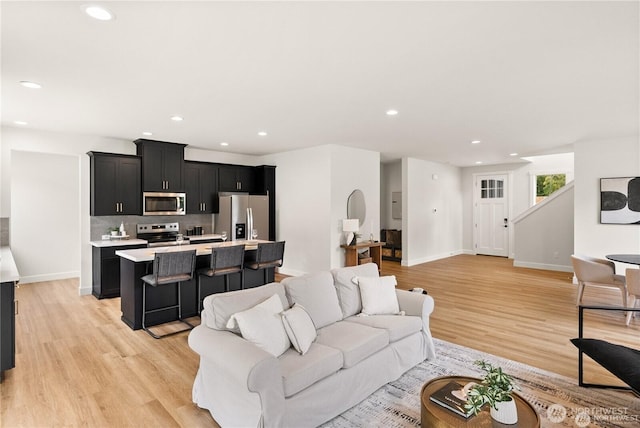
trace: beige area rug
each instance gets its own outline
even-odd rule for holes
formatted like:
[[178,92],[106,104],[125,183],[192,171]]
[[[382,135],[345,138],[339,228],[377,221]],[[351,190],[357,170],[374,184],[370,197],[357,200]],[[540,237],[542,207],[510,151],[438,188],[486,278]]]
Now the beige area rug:
[[[517,392],[533,405],[540,417],[542,427],[622,427],[627,428],[640,426],[640,399],[628,393],[606,389],[597,389],[578,387],[576,381],[570,378],[472,349],[435,339],[437,359],[424,362],[406,372],[401,378],[382,387],[361,403],[323,425],[324,428],[383,427],[420,427],[420,390],[425,382],[436,377],[454,375],[480,377],[482,372],[472,363],[480,358],[501,366],[508,373],[514,376],[521,390]],[[567,412],[564,418],[562,411]]]

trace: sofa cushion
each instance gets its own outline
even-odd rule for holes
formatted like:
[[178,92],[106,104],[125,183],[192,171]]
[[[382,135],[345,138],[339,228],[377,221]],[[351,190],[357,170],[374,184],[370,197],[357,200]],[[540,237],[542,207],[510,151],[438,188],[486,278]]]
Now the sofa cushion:
[[289,397],[312,385],[322,379],[335,373],[341,369],[343,365],[343,360],[342,353],[336,349],[315,343],[313,343],[306,354],[302,356],[293,349],[289,349],[279,357],[283,379],[284,392],[285,397]]
[[356,276],[369,277],[378,277],[378,266],[374,263],[367,263],[367,264],[350,267],[339,268],[331,270],[340,305],[344,318],[360,313],[362,309],[360,290],[358,285],[351,280]]
[[230,329],[226,327],[231,316],[236,313],[253,307],[275,294],[279,296],[284,308],[288,308],[289,306],[283,286],[279,283],[271,283],[260,287],[223,293],[218,293],[207,296],[204,300],[203,305],[204,319],[206,323],[207,327],[219,330],[229,330],[239,334],[240,330],[237,328]]
[[318,330],[318,336],[315,342],[340,350],[342,353],[344,362],[342,367],[347,368],[352,367],[364,359],[387,346],[389,342],[389,336],[386,330],[373,328],[365,325],[351,322],[340,321]]
[[350,317],[344,320],[346,322],[351,322],[386,330],[389,335],[389,341],[393,342],[397,341],[414,333],[421,331],[422,327],[422,319],[417,316],[382,315],[374,315],[365,317],[355,316]]
[[638,350],[621,345],[614,344],[603,340],[584,338],[575,338],[570,340],[576,347],[627,384],[636,394],[640,394],[640,354],[640,350]]
[[382,277],[356,277],[353,281],[357,281],[359,286],[362,300],[362,313],[368,315],[399,314],[399,305],[395,289],[397,282],[394,275]]
[[306,353],[317,336],[315,327],[308,313],[301,304],[296,303],[293,307],[285,311],[281,314],[284,327],[293,347],[302,355]]
[[239,328],[243,338],[253,343],[260,348],[277,357],[290,348],[291,344],[284,327],[281,315],[283,308],[280,298],[275,294],[252,308],[237,313],[231,316],[228,322],[227,328]]
[[343,318],[335,288],[333,285],[333,278],[330,272],[325,272],[318,273],[286,278],[282,282],[290,305],[297,303],[303,306],[312,318],[313,322],[317,329],[333,323]]

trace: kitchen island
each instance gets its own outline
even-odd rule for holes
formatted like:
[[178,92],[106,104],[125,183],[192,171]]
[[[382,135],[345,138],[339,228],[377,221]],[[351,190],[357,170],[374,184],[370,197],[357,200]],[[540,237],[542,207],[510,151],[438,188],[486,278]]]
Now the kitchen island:
[[15,367],[15,355],[16,351],[15,318],[17,311],[15,296],[15,289],[20,278],[13,256],[9,247],[0,247],[0,382],[2,381],[5,371]]
[[[120,288],[122,319],[129,327],[135,330],[142,328],[142,276],[152,273],[155,253],[160,252],[170,252],[196,250],[196,270],[209,266],[212,248],[245,245],[245,256],[252,257],[251,252],[255,253],[258,243],[269,242],[260,240],[238,240],[234,241],[133,249],[116,251],[115,254],[120,257]],[[177,284],[170,284],[157,287],[147,287],[147,310],[175,304]],[[182,283],[181,290],[182,312],[183,318],[199,315],[199,302],[197,302],[197,276],[194,272],[193,280]],[[224,277],[210,277],[203,276],[201,280],[201,289],[202,297],[215,293],[224,292]],[[177,309],[148,314],[146,323],[150,326],[179,319]],[[264,272],[244,268],[244,288],[253,288],[264,284]],[[230,275],[230,290],[240,290],[240,274]],[[272,282],[274,278],[274,269],[270,268],[267,272],[268,282]]]

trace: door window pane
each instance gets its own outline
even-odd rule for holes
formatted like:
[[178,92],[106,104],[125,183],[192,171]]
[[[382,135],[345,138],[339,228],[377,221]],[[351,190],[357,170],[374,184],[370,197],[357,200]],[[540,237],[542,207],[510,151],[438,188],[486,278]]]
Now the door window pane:
[[494,198],[504,198],[504,181],[502,180],[488,179],[490,180],[481,180],[481,199]]

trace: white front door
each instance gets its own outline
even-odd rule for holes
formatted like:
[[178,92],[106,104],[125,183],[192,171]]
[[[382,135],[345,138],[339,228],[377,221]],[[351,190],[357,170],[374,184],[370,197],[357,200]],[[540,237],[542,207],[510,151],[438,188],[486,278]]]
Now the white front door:
[[509,210],[507,186],[508,182],[508,175],[475,175],[474,192],[474,202],[475,250],[476,254],[499,256],[507,257],[509,251],[508,247],[509,239]]

